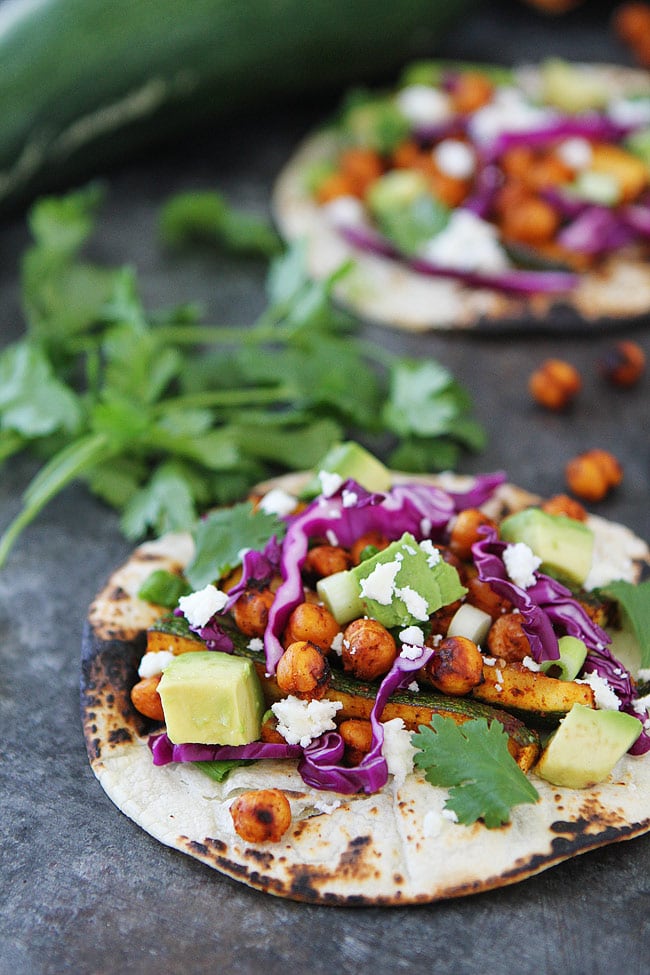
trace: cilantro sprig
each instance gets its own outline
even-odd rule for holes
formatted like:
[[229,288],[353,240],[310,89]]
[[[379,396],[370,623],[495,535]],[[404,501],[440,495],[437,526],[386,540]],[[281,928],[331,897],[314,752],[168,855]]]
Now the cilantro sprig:
[[483,718],[470,720],[458,726],[451,718],[433,715],[430,726],[420,726],[420,731],[412,736],[412,742],[418,750],[414,759],[415,765],[425,770],[425,777],[431,784],[448,788],[450,794],[445,806],[455,813],[459,823],[470,825],[481,818],[489,829],[504,825],[509,821],[511,808],[517,804],[537,802],[539,794],[508,751],[508,737],[502,726],[495,720],[490,724]]
[[0,538],[0,566],[19,536],[53,497],[77,479],[121,514],[121,528],[128,538],[192,527],[199,512],[240,499],[255,482],[283,470],[312,468],[335,441],[357,438],[404,470],[453,468],[462,449],[479,449],[484,441],[466,394],[437,362],[412,363],[365,343],[356,334],[358,322],[336,306],[331,293],[345,266],[320,283],[309,280],[302,247],[283,250],[268,223],[232,210],[218,194],[184,194],[171,200],[161,215],[166,240],[187,242],[197,237],[268,261],[267,306],[255,323],[238,326],[208,324],[190,302],[155,313],[144,306],[134,268],[100,266],[86,258],[87,244],[98,228],[102,191],[95,185],[69,194],[38,200],[28,215],[33,241],[21,259],[24,336],[0,352],[0,464],[23,452],[37,456],[43,464],[24,494],[22,509]]

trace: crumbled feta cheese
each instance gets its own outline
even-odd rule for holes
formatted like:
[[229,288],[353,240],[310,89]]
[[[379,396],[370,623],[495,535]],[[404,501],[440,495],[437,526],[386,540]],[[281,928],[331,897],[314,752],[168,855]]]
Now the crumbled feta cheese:
[[339,656],[341,657],[344,643],[343,632],[338,632],[330,645],[330,649],[335,652]]
[[383,605],[388,605],[392,602],[395,588],[395,579],[401,567],[399,560],[379,563],[366,578],[361,580],[360,585],[361,596],[375,601]]
[[443,825],[443,819],[439,812],[435,810],[428,810],[423,819],[422,824],[422,828],[424,835],[431,838],[439,835]]
[[422,257],[442,267],[453,268],[464,271],[500,272],[507,268],[508,262],[505,252],[500,245],[496,228],[468,210],[458,209],[453,211],[447,224],[441,231],[425,243],[422,248]]
[[502,685],[499,683],[495,683],[494,688],[497,693],[501,693],[503,689]]
[[440,550],[434,546],[433,542],[429,539],[424,539],[419,543],[421,548],[427,556],[427,563],[430,568],[432,568],[441,561],[441,556]]
[[432,528],[432,523],[430,519],[425,517],[421,519],[420,524],[420,532],[425,538],[429,536],[431,532]]
[[264,644],[262,639],[258,637],[253,637],[248,643],[248,649],[254,652],[261,652],[264,648]]
[[212,584],[208,584],[202,589],[181,597],[178,605],[191,627],[198,628],[205,626],[216,613],[223,609],[228,600],[227,594],[219,590]]
[[535,583],[535,571],[541,563],[541,559],[535,555],[528,545],[522,542],[517,542],[506,547],[503,554],[503,559],[509,579],[522,589],[526,589]]
[[496,658],[487,656],[483,656],[483,663],[488,666],[495,666],[496,664]]
[[461,140],[448,138],[441,141],[435,148],[432,154],[438,169],[444,174],[452,178],[462,180],[467,179],[475,172],[476,162],[474,153],[469,145]]
[[583,679],[579,679],[575,682],[590,685],[594,693],[595,703],[597,708],[607,710],[619,710],[621,702],[611,687],[606,680],[606,679],[594,672],[585,675]]
[[495,668],[495,675],[497,682],[501,683],[503,680],[503,674],[501,670],[497,668]]
[[444,807],[441,813],[442,818],[454,823],[458,823],[458,817],[454,810]]
[[561,142],[556,151],[560,159],[568,166],[575,171],[587,169],[590,165],[592,160],[593,154],[592,144],[587,139],[580,137],[572,137],[566,139]]
[[428,602],[421,594],[414,590],[409,586],[398,588],[395,589],[395,595],[403,601],[409,614],[417,620],[425,621],[429,619]]
[[333,546],[338,546],[338,537],[334,531],[329,528],[326,533],[326,537],[329,544]]
[[328,801],[324,799],[320,799],[313,802],[314,809],[323,814],[331,814],[338,808],[341,806],[341,800],[335,799]]
[[301,700],[290,694],[288,697],[272,705],[271,709],[278,721],[277,730],[289,744],[299,744],[304,748],[313,740],[327,731],[334,730],[336,726],[334,719],[335,713],[343,707],[341,702],[326,700]]
[[522,661],[523,666],[529,670],[535,672],[539,672],[541,669],[540,664],[535,661],[531,656],[525,656]]
[[329,222],[336,228],[343,228],[353,226],[363,225],[366,221],[364,208],[362,203],[358,198],[351,196],[340,196],[322,206],[322,211]]
[[469,134],[475,142],[485,144],[491,142],[506,132],[518,132],[538,129],[551,122],[555,114],[547,108],[541,108],[531,103],[518,88],[502,86],[497,88],[491,101],[472,114],[469,121]]
[[401,113],[413,124],[432,125],[442,123],[452,116],[452,107],[450,98],[445,92],[424,84],[414,84],[405,87],[396,94],[396,103]]
[[157,651],[155,652],[149,652],[145,653],[141,660],[138,670],[138,676],[143,679],[155,676],[162,673],[167,665],[174,659],[174,654],[170,651]]
[[354,507],[358,501],[358,496],[357,492],[347,489],[342,492],[342,502],[344,508]]
[[398,717],[383,723],[384,739],[382,746],[382,754],[386,761],[389,774],[394,776],[395,784],[398,788],[402,785],[406,778],[413,770],[413,758],[417,750],[411,743],[411,732],[406,729],[402,718]]
[[403,644],[401,648],[400,655],[402,658],[410,660],[416,660],[421,657],[423,652],[421,647],[407,644]]
[[275,488],[268,492],[260,501],[259,506],[262,510],[269,514],[275,514],[281,516],[287,515],[294,511],[298,502],[296,497],[279,488]]
[[425,639],[424,631],[419,627],[413,625],[403,629],[399,634],[399,638],[402,643],[410,645],[423,646]]
[[340,488],[343,483],[343,479],[339,474],[321,470],[318,474],[318,478],[320,482],[322,493],[325,497],[329,497],[335,493]]
[[611,101],[607,108],[607,113],[612,120],[619,125],[636,127],[650,125],[650,98],[618,98]]
[[416,682],[418,681],[413,681],[408,685],[407,689],[413,693],[419,693],[420,688],[418,683]]
[[632,705],[634,710],[639,714],[644,716],[645,720],[650,712],[650,694],[633,701]]
[[638,676],[639,680],[643,682],[650,681],[650,668],[644,668],[638,670]]

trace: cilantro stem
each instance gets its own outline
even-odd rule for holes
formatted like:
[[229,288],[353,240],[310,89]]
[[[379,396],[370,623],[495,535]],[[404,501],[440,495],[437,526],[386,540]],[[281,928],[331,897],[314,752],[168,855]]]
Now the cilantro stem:
[[163,414],[170,410],[175,410],[230,407],[235,407],[273,403],[292,400],[296,394],[296,390],[288,384],[281,385],[222,390],[209,390],[197,393],[188,394],[163,400],[154,405],[151,411],[153,416]]
[[281,335],[280,327],[276,323],[270,324],[263,323],[258,325],[248,326],[193,325],[173,326],[160,326],[155,329],[156,338],[167,344],[180,345],[210,345],[246,343],[251,344],[260,344],[279,339]]

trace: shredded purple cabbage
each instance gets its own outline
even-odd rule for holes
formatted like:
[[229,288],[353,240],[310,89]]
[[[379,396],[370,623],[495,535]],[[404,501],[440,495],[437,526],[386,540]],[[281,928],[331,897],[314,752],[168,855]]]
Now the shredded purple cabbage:
[[639,238],[650,238],[650,204],[646,203],[636,203],[627,205],[621,209],[620,214],[621,218],[627,227],[633,231]]
[[370,716],[372,728],[372,742],[371,749],[357,766],[349,768],[340,764],[344,748],[343,740],[338,732],[328,732],[306,747],[298,765],[298,770],[305,783],[319,789],[351,794],[361,791],[372,793],[382,788],[388,777],[387,763],[382,754],[384,731],[380,718],[388,699],[395,691],[408,685],[412,679],[412,673],[426,664],[433,652],[432,648],[422,646],[420,655],[414,660],[399,655],[380,684]]
[[590,140],[618,142],[639,126],[623,125],[615,122],[609,117],[595,113],[591,113],[578,116],[562,117],[534,129],[514,132],[503,132],[489,145],[486,155],[486,161],[495,161],[507,151],[518,146],[541,147],[551,142],[573,137],[583,137]]
[[569,223],[559,231],[557,239],[559,244],[568,250],[589,255],[598,255],[618,249],[632,242],[636,235],[632,227],[627,224],[619,212],[604,206],[592,205],[584,209]]
[[149,736],[148,745],[153,757],[153,765],[163,765],[175,762],[193,762],[227,760],[281,759],[298,757],[301,752],[300,746],[287,744],[256,741],[240,746],[195,744],[189,743],[173,744],[166,733]]

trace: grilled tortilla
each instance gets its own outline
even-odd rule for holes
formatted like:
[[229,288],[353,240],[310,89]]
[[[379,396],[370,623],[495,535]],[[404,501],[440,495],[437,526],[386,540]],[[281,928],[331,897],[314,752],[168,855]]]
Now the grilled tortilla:
[[[171,535],[141,545],[113,575],[91,605],[84,633],[81,686],[82,722],[90,763],[103,789],[121,811],[158,840],[197,859],[236,880],[270,894],[311,903],[339,905],[400,905],[463,896],[518,882],[578,854],[641,834],[650,829],[650,756],[624,757],[604,784],[581,790],[553,787],[532,773],[540,798],[536,804],[514,807],[509,824],[488,830],[480,821],[466,827],[450,821],[443,813],[448,790],[430,785],[416,769],[398,789],[391,775],[379,793],[347,796],[306,787],[293,760],[260,761],[234,770],[219,784],[190,764],[153,765],[147,739],[158,727],[134,710],[129,696],[144,649],[145,631],[158,620],[162,610],[137,598],[139,587],[156,567],[179,572],[192,556],[192,541],[187,535]],[[274,787],[284,791],[291,805],[292,825],[278,843],[247,844],[235,832],[229,808],[233,799],[247,790]],[[590,516],[599,554],[636,577],[650,557],[648,547],[625,527]],[[506,483],[483,507],[496,519],[540,500]],[[305,478],[289,476],[272,483],[294,492]],[[446,490],[468,482],[444,476]]]
[[[334,293],[342,304],[368,321],[405,330],[455,329],[508,330],[525,328],[552,331],[596,329],[631,323],[650,312],[650,208],[647,178],[614,205],[606,195],[621,175],[602,151],[605,142],[627,147],[625,135],[590,134],[594,115],[621,123],[621,132],[650,133],[650,118],[631,121],[619,108],[650,97],[649,74],[618,65],[571,65],[579,77],[579,91],[596,88],[592,109],[587,94],[568,110],[553,105],[555,123],[517,118],[518,107],[507,109],[490,139],[472,136],[472,112],[463,112],[436,125],[418,124],[399,146],[379,152],[384,170],[416,168],[433,182],[433,196],[439,198],[441,178],[452,184],[450,211],[470,209],[496,229],[500,246],[507,254],[506,266],[495,272],[493,265],[472,264],[473,243],[457,239],[448,257],[427,258],[426,246],[405,252],[399,240],[396,254],[385,256],[383,249],[396,243],[380,224],[379,246],[370,245],[363,224],[377,232],[376,213],[368,219],[369,182],[347,190],[335,187],[319,198],[321,174],[340,164],[341,154],[358,143],[338,120],[307,136],[280,173],[274,190],[273,209],[278,228],[287,242],[303,241],[311,275],[323,280],[350,261],[352,266],[336,284]],[[491,152],[504,134],[525,147],[529,128],[531,152],[557,158],[564,152],[560,184],[546,174],[536,177],[532,161],[524,162],[523,172],[505,176],[505,152]],[[474,171],[454,198],[461,180],[451,181],[432,162],[432,153],[442,141],[469,142],[476,157]],[[533,196],[559,221],[552,235],[539,240],[503,217],[521,212],[522,194],[498,197],[505,184],[509,192],[516,183],[526,200]],[[520,92],[545,106],[546,68],[528,65],[513,70],[508,81],[499,77],[499,86]],[[525,271],[570,273],[571,286],[517,285],[486,285],[475,273],[518,275]],[[423,257],[459,273],[460,277],[432,276],[411,262]],[[453,87],[453,74],[464,66],[449,64],[437,88]],[[584,220],[583,211],[590,206],[586,244],[578,225],[567,235],[571,223]],[[340,204],[362,201],[361,234],[365,242],[359,243],[359,214]],[[548,123],[552,131],[561,132],[539,142],[538,130]],[[597,149],[591,164],[584,156],[585,142]],[[587,197],[574,195],[577,182],[587,187]],[[630,203],[641,208],[634,214],[623,209]],[[650,173],[647,155],[638,165]],[[583,178],[592,165],[598,172],[594,183],[591,172]],[[414,154],[418,150],[416,163],[403,161]],[[632,233],[628,217],[638,222]],[[610,101],[601,105],[603,91]]]

